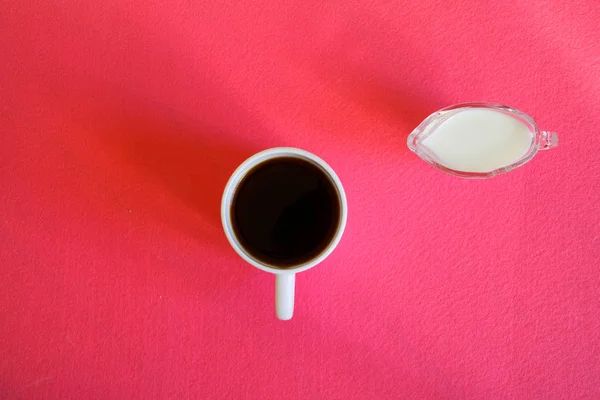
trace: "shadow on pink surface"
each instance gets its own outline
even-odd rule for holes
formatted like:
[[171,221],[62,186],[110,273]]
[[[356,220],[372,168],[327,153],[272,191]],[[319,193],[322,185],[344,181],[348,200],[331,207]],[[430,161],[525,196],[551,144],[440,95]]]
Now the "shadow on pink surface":
[[[395,87],[394,82],[387,81],[382,77],[371,71],[357,67],[338,78],[333,85],[336,91],[368,114],[375,115],[382,121],[399,128],[398,138],[405,142],[407,136],[419,123],[435,110],[431,102],[426,102],[415,93],[411,93],[409,89]],[[333,81],[335,75],[334,68],[331,66],[330,77]],[[402,151],[409,150],[403,146]]]
[[[383,147],[397,154],[407,155],[409,153],[406,143],[407,136],[429,115],[437,109],[435,103],[431,101],[425,101],[413,88],[405,87],[378,72],[362,66],[349,64],[344,62],[343,66],[331,60],[323,60],[321,64],[313,66],[315,73],[328,84],[332,91],[349,103],[364,120],[371,121],[372,134],[362,138],[371,147]],[[364,147],[362,141],[359,146]]]
[[[430,114],[450,103],[442,98],[442,92],[437,90],[433,92],[427,90],[427,84],[420,85],[415,78],[421,75],[420,69],[414,66],[430,59],[430,54],[411,51],[404,56],[408,59],[398,59],[396,63],[388,66],[383,63],[378,63],[371,57],[380,57],[384,59],[395,55],[395,49],[402,44],[402,39],[390,41],[382,28],[390,23],[388,19],[373,15],[373,24],[363,25],[339,26],[331,31],[329,37],[323,37],[304,52],[291,52],[286,56],[297,65],[300,70],[305,70],[351,107],[352,112],[362,117],[357,121],[366,121],[363,129],[370,134],[365,138],[360,135],[362,140],[358,144],[364,147],[364,139],[371,146],[378,147],[382,145],[393,147],[395,152],[407,153],[406,138],[415,127]],[[347,131],[348,136],[357,131]],[[362,16],[354,15],[360,20]]]
[[[92,140],[96,142],[92,148],[103,156],[106,169],[108,190],[117,193],[120,208],[134,208],[133,213],[126,216],[127,222],[113,229],[113,234],[125,236],[117,251],[124,254],[143,253],[141,265],[124,266],[131,269],[127,274],[130,278],[143,283],[147,279],[149,284],[181,295],[221,300],[227,299],[232,290],[240,289],[252,270],[243,263],[230,247],[221,228],[220,207],[222,193],[228,179],[238,165],[260,149],[242,140],[232,140],[224,130],[195,121],[191,122],[157,107],[120,107],[106,108],[99,113],[104,121],[93,118]],[[105,207],[115,207],[106,203]]]
[[220,140],[223,134],[215,129],[200,127],[191,128],[164,120],[125,116],[117,121],[110,134],[105,137],[107,146],[121,158],[124,164],[131,167],[168,190],[186,205],[188,214],[199,213],[208,224],[207,228],[221,230],[220,213],[220,203],[223,190],[230,175],[241,162],[259,150],[248,145]]

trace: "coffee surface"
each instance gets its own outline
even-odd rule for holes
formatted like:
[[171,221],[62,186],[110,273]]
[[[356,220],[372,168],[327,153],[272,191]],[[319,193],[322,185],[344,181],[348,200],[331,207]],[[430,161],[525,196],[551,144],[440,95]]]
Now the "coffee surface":
[[333,239],[340,219],[340,206],[338,193],[328,174],[318,166],[304,159],[289,157],[268,160],[250,170],[240,183],[234,195],[231,211],[234,232],[247,253],[258,260],[279,268],[289,268],[311,260],[324,251]]

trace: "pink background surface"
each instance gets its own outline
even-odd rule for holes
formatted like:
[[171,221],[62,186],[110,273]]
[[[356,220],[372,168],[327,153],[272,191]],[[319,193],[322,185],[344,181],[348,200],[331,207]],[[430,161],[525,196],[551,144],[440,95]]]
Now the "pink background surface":
[[[600,9],[596,0],[568,2],[400,1],[98,1],[1,1],[0,26],[0,399],[600,399],[600,188],[600,32]],[[258,150],[280,145],[300,147],[319,154],[336,169],[346,188],[350,209],[347,230],[338,249],[320,266],[298,276],[295,319],[285,323],[274,318],[272,277],[243,263],[228,245],[220,227],[219,200],[228,176],[241,161]],[[406,136],[427,115],[444,106],[463,101],[494,101],[514,106],[532,115],[544,129],[558,131],[562,144],[512,173],[484,181],[461,180],[436,171],[406,149]]]

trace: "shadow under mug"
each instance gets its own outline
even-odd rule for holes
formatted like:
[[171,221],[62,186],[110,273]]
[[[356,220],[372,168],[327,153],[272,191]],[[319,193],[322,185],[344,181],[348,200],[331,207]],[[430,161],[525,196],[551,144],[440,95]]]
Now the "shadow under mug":
[[[317,265],[330,255],[339,242],[345,228],[347,219],[347,202],[344,190],[340,180],[334,171],[325,161],[313,154],[303,150],[294,148],[281,147],[268,149],[251,156],[236,169],[230,178],[224,190],[221,206],[221,217],[225,234],[229,242],[238,255],[250,264],[257,268],[275,275],[275,304],[277,317],[282,320],[288,320],[292,318],[294,306],[295,284],[295,274],[305,271]],[[338,222],[333,237],[324,249],[319,254],[307,261],[291,267],[282,268],[262,261],[252,256],[244,247],[233,229],[232,216],[232,206],[236,191],[246,175],[257,166],[269,160],[280,158],[291,158],[289,157],[308,161],[322,170],[328,177],[335,188],[338,196],[340,210]]]

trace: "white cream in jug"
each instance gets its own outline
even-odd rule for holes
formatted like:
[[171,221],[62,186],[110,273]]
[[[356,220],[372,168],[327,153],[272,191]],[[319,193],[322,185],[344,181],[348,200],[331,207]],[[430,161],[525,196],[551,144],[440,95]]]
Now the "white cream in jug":
[[498,111],[486,109],[466,108],[458,111],[439,126],[420,144],[434,155],[438,163],[448,168],[466,172],[478,172],[483,173],[507,166],[519,159],[527,152],[533,139],[533,134],[525,123],[516,118]]

